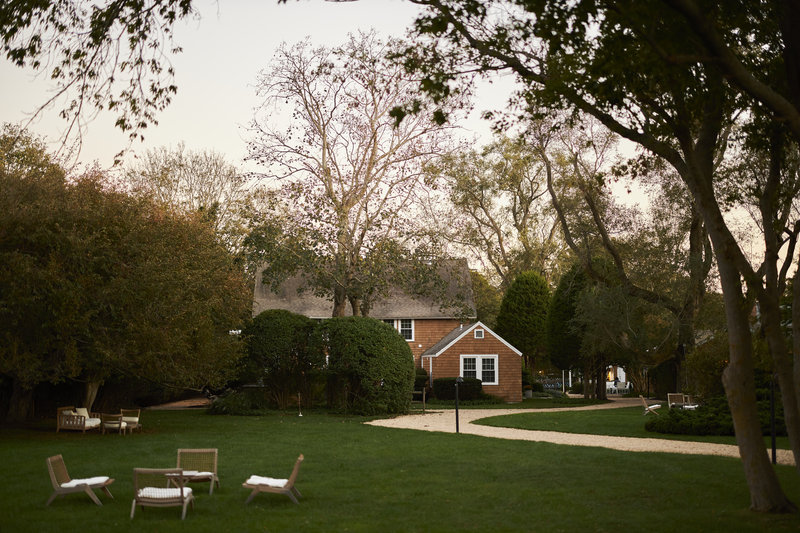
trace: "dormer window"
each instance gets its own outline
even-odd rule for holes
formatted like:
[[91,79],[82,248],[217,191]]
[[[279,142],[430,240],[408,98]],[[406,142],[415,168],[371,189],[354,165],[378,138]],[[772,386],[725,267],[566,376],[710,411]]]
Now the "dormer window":
[[414,323],[413,319],[384,319],[383,321],[395,328],[401,335],[405,340],[410,341],[414,341]]
[[482,329],[475,329],[474,332],[474,338],[477,339],[483,339],[484,337],[484,330]]

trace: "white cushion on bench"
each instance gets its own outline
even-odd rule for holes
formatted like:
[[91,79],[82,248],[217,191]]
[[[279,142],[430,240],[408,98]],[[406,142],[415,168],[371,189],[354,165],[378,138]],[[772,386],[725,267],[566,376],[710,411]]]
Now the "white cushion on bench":
[[255,475],[251,475],[246,482],[247,484],[252,485],[265,485],[278,488],[285,486],[289,479],[277,479],[268,477],[264,477]]
[[109,477],[107,476],[97,476],[93,477],[84,479],[72,479],[71,481],[61,484],[61,487],[66,488],[72,488],[77,486],[86,484],[91,486],[95,485],[99,485],[104,483],[108,481]]
[[[139,490],[138,495],[139,497],[153,499],[173,499],[180,498],[181,494],[180,488],[169,488],[145,487]],[[189,487],[184,487],[183,492],[184,497],[188,497],[192,493],[192,489]]]
[[211,472],[188,470],[184,470],[182,471],[184,476],[193,477],[209,477],[213,476],[213,473]]

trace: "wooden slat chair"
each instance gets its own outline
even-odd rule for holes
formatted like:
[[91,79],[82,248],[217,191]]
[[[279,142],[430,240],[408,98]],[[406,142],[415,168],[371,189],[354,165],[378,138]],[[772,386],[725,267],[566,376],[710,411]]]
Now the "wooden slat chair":
[[655,404],[649,405],[643,396],[639,395],[640,398],[643,405],[644,409],[643,415],[647,415],[651,413],[658,415],[659,414],[656,410],[662,406],[659,404]]
[[682,408],[684,404],[684,395],[681,393],[667,393],[667,400],[668,406],[671,410],[671,408]]
[[102,426],[102,434],[114,432],[123,435],[127,432],[127,424],[122,419],[122,414],[101,414]]
[[100,415],[96,413],[89,413],[87,408],[76,408],[73,406],[65,406],[57,408],[57,433],[61,430],[77,430],[85,433],[88,430],[99,429],[101,422]]
[[141,432],[142,426],[140,420],[141,409],[121,409],[120,412],[122,416],[122,421],[126,423],[128,432],[130,433],[137,429]]
[[97,506],[103,506],[93,489],[100,489],[108,496],[113,499],[113,495],[109,491],[108,486],[114,482],[114,479],[106,476],[99,476],[82,479],[71,479],[64,462],[61,454],[45,459],[54,491],[46,503],[48,507],[57,496],[81,492],[86,493]]
[[213,494],[215,482],[218,488],[220,483],[217,473],[218,449],[178,449],[177,462],[177,467],[183,470],[187,482],[210,481],[209,494]]
[[253,475],[248,478],[243,484],[243,487],[253,490],[252,491],[245,503],[249,503],[260,492],[271,493],[284,494],[290,498],[295,504],[299,503],[296,497],[301,497],[299,490],[295,487],[295,483],[298,476],[299,468],[305,457],[301,454],[298,458],[294,466],[292,473],[288,479],[278,479]]
[[191,504],[194,509],[194,498],[191,487],[185,487],[185,478],[180,468],[168,469],[134,468],[133,480],[134,484],[134,497],[132,504],[130,518],[134,518],[136,507],[169,507],[178,506],[182,507],[181,520],[185,519],[187,507]]

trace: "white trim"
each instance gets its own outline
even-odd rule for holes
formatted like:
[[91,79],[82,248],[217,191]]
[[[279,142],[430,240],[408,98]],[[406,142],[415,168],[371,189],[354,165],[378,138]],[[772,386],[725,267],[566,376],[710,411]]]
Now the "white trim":
[[[474,358],[476,361],[476,368],[475,370],[477,379],[481,380],[483,385],[499,385],[499,358],[498,354],[459,354],[459,375],[464,378],[464,360],[467,358]],[[486,359],[493,360],[494,362],[494,382],[484,382],[482,379],[482,361]]]
[[401,326],[401,320],[409,320],[411,323],[411,338],[406,339],[404,336],[404,339],[408,342],[415,342],[415,319],[411,318],[404,318],[400,319],[382,319],[382,321],[388,324],[398,331],[402,337]]
[[522,352],[517,349],[502,338],[481,322],[477,322],[470,327],[465,329],[462,334],[457,337],[437,352],[434,354],[425,355],[424,357],[437,357],[446,351],[471,331],[480,326],[484,330],[492,335],[519,356],[522,356]]

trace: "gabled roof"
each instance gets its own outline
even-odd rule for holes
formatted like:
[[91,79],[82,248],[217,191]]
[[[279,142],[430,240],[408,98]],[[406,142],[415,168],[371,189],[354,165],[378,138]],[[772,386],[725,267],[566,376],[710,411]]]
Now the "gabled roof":
[[438,342],[423,353],[421,357],[437,357],[448,349],[476,328],[480,328],[485,330],[484,335],[490,334],[500,341],[520,357],[523,353],[517,349],[482,323],[479,321],[473,323],[461,326],[455,329],[449,333]]
[[[312,318],[322,319],[331,317],[333,306],[332,299],[316,296],[309,290],[297,292],[306,284],[303,275],[297,275],[288,279],[278,287],[277,292],[273,292],[269,285],[263,285],[261,269],[256,276],[253,309],[254,316],[267,309],[283,309]],[[389,291],[388,297],[374,300],[369,315],[377,319],[398,319],[403,318],[422,319],[460,318],[458,309],[450,307],[443,309],[439,301],[432,296],[420,295],[411,295],[397,288]],[[469,318],[475,318],[475,308],[469,271],[466,260],[458,260],[449,268],[444,268],[440,271],[447,284],[445,297],[449,300],[463,299],[463,306],[471,310]],[[353,312],[348,304],[346,311],[348,315]]]

